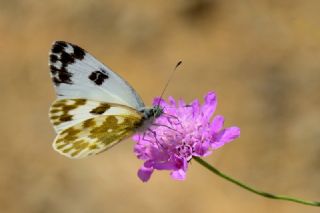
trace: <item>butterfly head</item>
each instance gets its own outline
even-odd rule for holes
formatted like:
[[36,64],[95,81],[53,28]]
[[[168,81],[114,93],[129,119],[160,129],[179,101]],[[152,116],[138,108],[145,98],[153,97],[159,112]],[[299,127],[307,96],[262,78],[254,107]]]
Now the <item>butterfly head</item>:
[[152,109],[152,112],[155,118],[156,118],[160,117],[163,113],[163,108],[161,108],[161,107],[157,105],[158,106],[154,106]]
[[149,108],[144,108],[139,111],[142,113],[143,113],[145,119],[156,118],[160,117],[163,113],[163,109],[162,107],[157,105],[158,106],[154,106]]

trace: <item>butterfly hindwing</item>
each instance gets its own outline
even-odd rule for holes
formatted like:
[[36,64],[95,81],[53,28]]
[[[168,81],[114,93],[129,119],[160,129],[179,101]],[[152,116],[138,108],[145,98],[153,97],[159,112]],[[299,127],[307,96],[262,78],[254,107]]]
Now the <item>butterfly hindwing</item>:
[[88,119],[70,127],[63,130],[58,135],[53,143],[53,148],[61,154],[66,156],[70,158],[79,159],[90,155],[97,154],[111,147],[125,138],[133,134],[140,125],[141,121],[141,117],[136,116],[136,114],[123,114],[121,115],[105,115],[92,118]]
[[84,99],[58,99],[52,104],[50,109],[49,116],[57,133],[58,133],[69,127],[76,125],[76,124],[89,119],[104,115],[132,115],[136,117],[141,117],[140,113],[138,113],[135,109],[122,105],[112,103],[108,103],[90,100]]
[[143,102],[139,96],[129,84],[117,74],[112,71],[79,46],[63,41],[56,41],[52,46],[49,58],[49,62],[52,80],[55,86],[57,94],[59,99],[65,99],[69,98],[74,99],[87,99],[106,102],[116,103],[126,105],[136,109],[144,107]]

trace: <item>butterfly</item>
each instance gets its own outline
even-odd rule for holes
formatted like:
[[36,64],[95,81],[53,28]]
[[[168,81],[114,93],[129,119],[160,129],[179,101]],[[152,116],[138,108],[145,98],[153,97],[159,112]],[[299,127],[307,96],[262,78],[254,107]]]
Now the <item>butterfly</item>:
[[152,124],[153,120],[162,114],[163,110],[160,106],[146,107],[140,97],[136,92],[126,81],[79,46],[63,41],[57,41],[53,43],[49,56],[49,65],[51,73],[51,77],[57,94],[57,98],[50,107],[49,116],[57,135],[53,143],[54,150],[67,157],[74,159],[78,159],[103,152],[114,145],[138,131],[143,130]]

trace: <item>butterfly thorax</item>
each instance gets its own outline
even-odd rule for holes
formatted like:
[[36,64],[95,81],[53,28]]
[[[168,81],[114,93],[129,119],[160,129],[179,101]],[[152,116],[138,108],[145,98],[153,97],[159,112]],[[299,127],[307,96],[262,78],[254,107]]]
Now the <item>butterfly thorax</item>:
[[163,114],[163,109],[159,106],[155,106],[151,107],[145,107],[140,109],[139,112],[143,114],[143,118],[139,128],[136,130],[139,132],[143,132],[147,130],[153,123],[154,125],[154,120],[159,117]]

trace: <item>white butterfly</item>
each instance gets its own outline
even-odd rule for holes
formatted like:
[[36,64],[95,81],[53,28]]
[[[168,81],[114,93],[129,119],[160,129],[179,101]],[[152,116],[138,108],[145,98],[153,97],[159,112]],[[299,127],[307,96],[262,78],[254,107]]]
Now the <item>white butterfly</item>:
[[162,114],[163,110],[158,106],[147,108],[144,104],[140,97],[130,85],[123,79],[104,65],[83,49],[76,45],[62,41],[58,41],[53,44],[50,54],[49,63],[51,74],[58,98],[51,106],[49,115],[55,129],[58,134],[53,143],[53,148],[61,154],[71,158],[77,159],[102,152],[111,147],[125,138],[131,135],[143,126],[148,125],[156,118]]

